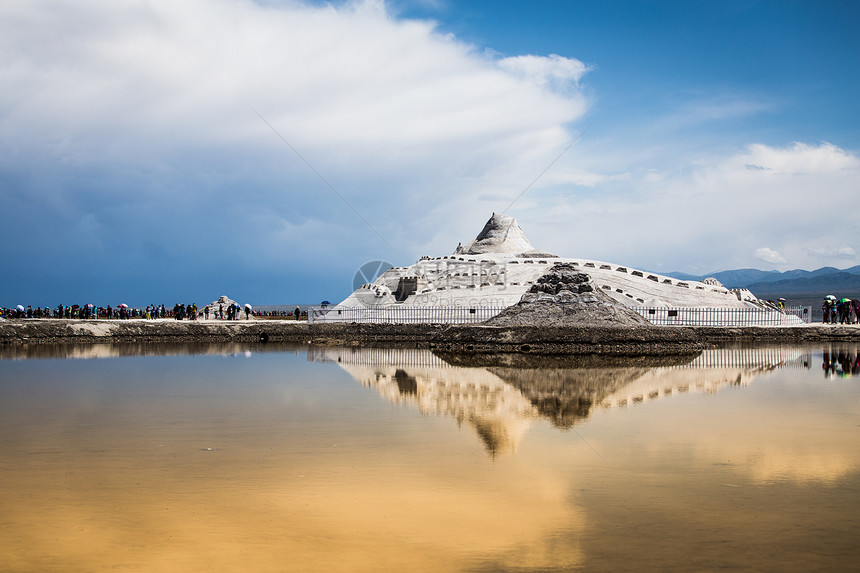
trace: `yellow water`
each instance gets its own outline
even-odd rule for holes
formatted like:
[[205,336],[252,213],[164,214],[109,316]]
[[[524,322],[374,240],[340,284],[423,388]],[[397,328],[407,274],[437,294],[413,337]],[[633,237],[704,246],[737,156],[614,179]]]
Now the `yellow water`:
[[[0,571],[526,571],[711,570],[796,571],[853,569],[860,554],[856,542],[860,517],[860,377],[823,372],[821,348],[712,352],[693,363],[661,367],[612,363],[600,368],[501,364],[456,368],[427,352],[303,348],[264,353],[233,348],[226,354],[59,359],[0,360]],[[88,351],[88,356],[118,353]]]

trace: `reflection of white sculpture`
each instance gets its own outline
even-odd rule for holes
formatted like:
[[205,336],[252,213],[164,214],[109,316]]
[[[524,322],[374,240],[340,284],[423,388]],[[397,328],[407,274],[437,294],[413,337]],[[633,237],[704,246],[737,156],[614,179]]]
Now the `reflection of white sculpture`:
[[335,362],[365,386],[374,389],[391,403],[412,405],[425,414],[447,415],[473,427],[493,455],[514,452],[534,419],[545,417],[558,427],[570,427],[600,409],[625,407],[686,393],[713,393],[729,386],[746,386],[756,375],[801,360],[800,351],[781,349],[747,350],[708,350],[687,365],[662,367],[625,366],[620,363],[594,368],[522,368],[506,366],[485,368],[452,366],[429,351],[413,349],[333,348],[311,348],[308,359]]
[[428,351],[403,349],[355,349],[327,348],[319,354],[312,353],[313,360],[320,358],[337,363],[365,386],[375,390],[391,403],[412,405],[424,414],[447,415],[474,428],[492,455],[514,452],[533,419],[537,418],[537,411],[521,393],[485,369],[453,367]]
[[799,350],[791,348],[768,348],[764,349],[733,349],[707,350],[689,364],[681,366],[664,367],[651,369],[636,380],[613,393],[604,397],[596,406],[601,408],[624,407],[687,393],[715,393],[729,386],[746,386],[758,375],[796,362],[804,356]]

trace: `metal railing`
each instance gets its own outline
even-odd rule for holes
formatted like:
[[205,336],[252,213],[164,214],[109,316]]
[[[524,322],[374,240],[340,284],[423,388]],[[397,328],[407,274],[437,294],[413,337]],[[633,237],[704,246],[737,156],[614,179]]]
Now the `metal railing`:
[[[483,322],[499,314],[506,307],[441,307],[419,306],[353,307],[329,307],[311,306],[307,309],[309,323],[334,322],[358,323],[419,324],[466,324]],[[655,325],[682,326],[779,326],[796,325],[811,322],[812,307],[794,307],[785,309],[709,307],[632,307],[633,310]]]
[[768,325],[779,326],[795,325],[811,322],[812,307],[794,307],[782,309],[750,308],[699,307],[633,307],[632,309],[653,324],[658,325],[685,326],[764,326]]
[[421,306],[355,307],[308,307],[308,319],[309,323],[326,322],[369,323],[409,324],[425,323],[430,324],[464,324],[482,322],[500,313],[506,307],[428,307]]

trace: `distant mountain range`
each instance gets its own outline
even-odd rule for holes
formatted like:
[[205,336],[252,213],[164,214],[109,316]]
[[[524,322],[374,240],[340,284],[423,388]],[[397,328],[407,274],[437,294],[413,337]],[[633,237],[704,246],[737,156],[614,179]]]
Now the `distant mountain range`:
[[814,297],[833,294],[839,297],[846,296],[853,298],[860,298],[860,265],[841,270],[834,267],[823,267],[813,271],[808,271],[799,269],[782,272],[753,269],[741,269],[715,272],[705,275],[697,276],[678,272],[664,273],[668,276],[682,280],[701,280],[708,277],[716,278],[727,288],[747,288],[759,298],[777,298],[781,296],[803,297]]

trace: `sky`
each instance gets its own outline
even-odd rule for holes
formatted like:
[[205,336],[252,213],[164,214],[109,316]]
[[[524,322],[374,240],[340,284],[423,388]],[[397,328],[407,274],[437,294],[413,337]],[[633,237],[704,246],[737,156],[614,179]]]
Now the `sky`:
[[294,0],[5,0],[0,6],[0,305],[206,303],[223,294],[250,304],[290,304],[340,300],[350,293],[357,269],[374,260],[405,267],[424,255],[443,256],[474,237],[494,211],[513,215],[534,247],[564,256],[601,260],[653,271],[699,274],[748,267],[772,270],[860,265],[860,34],[860,3],[853,1],[537,1],[369,0],[322,2]]

